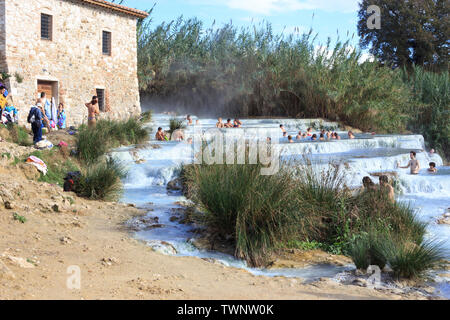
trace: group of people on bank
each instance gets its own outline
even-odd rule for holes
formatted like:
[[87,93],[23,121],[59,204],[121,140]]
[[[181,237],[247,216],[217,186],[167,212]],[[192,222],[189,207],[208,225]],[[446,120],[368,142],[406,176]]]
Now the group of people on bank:
[[33,133],[33,142],[36,144],[42,140],[42,131],[45,127],[50,133],[53,130],[62,129],[66,129],[66,124],[67,118],[63,102],[59,103],[57,110],[55,108],[55,101],[49,101],[45,92],[42,92],[36,102],[31,108],[28,115],[27,120],[31,125]]
[[[59,103],[57,110],[55,110],[55,105],[54,101],[50,102],[47,98],[46,92],[42,92],[36,102],[31,108],[28,115],[27,120],[31,125],[33,133],[33,141],[35,144],[39,142],[43,139],[42,135],[42,131],[45,127],[50,132],[53,130],[57,130],[66,129],[67,117],[63,102]],[[98,97],[94,96],[91,101],[85,104],[88,110],[88,123],[89,127],[95,126],[97,117],[100,113],[98,102]]]

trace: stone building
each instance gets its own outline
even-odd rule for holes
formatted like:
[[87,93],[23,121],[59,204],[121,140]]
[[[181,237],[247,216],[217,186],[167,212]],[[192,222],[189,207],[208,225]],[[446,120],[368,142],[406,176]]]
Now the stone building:
[[56,100],[65,104],[68,125],[78,125],[87,120],[87,108],[83,105],[95,95],[99,96],[102,117],[124,118],[141,113],[137,74],[137,48],[136,33],[137,19],[147,17],[148,13],[101,0],[0,0],[0,72],[4,72],[12,76],[5,83],[12,97],[15,106],[20,109],[20,121],[24,124],[30,106],[35,103],[38,93],[43,91]]

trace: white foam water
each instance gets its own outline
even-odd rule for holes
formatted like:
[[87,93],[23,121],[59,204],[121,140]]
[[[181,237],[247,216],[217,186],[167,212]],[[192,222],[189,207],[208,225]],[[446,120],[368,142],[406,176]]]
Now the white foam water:
[[[419,135],[377,135],[357,134],[355,139],[346,139],[346,133],[341,131],[342,140],[328,141],[300,141],[288,144],[282,138],[281,159],[287,161],[295,161],[307,155],[318,170],[326,169],[330,162],[339,163],[341,169],[345,172],[347,186],[359,187],[363,177],[376,172],[396,172],[402,193],[397,200],[410,204],[417,212],[418,217],[429,224],[427,237],[443,241],[445,247],[450,253],[450,225],[438,225],[437,221],[450,207],[450,167],[444,167],[441,157],[436,154],[429,155],[425,150],[423,137]],[[331,277],[352,267],[321,266],[302,269],[276,270],[263,270],[249,268],[246,263],[231,256],[220,253],[201,250],[192,245],[191,240],[194,236],[192,231],[199,226],[184,225],[170,219],[173,210],[182,208],[175,203],[187,200],[178,193],[171,193],[166,190],[167,183],[178,176],[182,164],[192,162],[193,157],[192,146],[184,142],[158,142],[152,140],[140,147],[120,148],[111,153],[114,157],[120,160],[127,166],[129,173],[124,182],[125,191],[122,201],[135,204],[144,208],[149,207],[148,217],[158,218],[160,227],[136,232],[136,237],[154,244],[168,243],[176,250],[161,250],[167,254],[174,254],[184,256],[193,256],[205,259],[213,259],[225,265],[246,269],[253,273],[274,276],[300,277],[306,279],[312,279],[320,277]],[[339,124],[318,119],[309,120],[299,119],[243,119],[243,129],[228,129],[229,134],[248,128],[275,129],[282,123],[293,137],[300,131],[304,132],[309,126],[318,134],[321,129],[339,130]],[[194,125],[198,119],[200,124],[186,127],[185,138],[193,137],[197,129],[205,130],[215,127],[216,119],[199,119],[193,116]],[[410,175],[408,169],[398,169],[398,164],[406,165],[409,160],[409,153],[412,149],[416,152],[422,168],[418,175]],[[168,130],[171,115],[156,114],[148,127],[154,135],[158,126]],[[427,173],[427,164],[432,161],[438,165],[438,174]]]

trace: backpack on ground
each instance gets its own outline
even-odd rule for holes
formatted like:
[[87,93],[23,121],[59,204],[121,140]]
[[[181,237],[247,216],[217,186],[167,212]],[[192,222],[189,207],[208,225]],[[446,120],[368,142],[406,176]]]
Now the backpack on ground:
[[76,192],[79,181],[81,176],[81,172],[77,171],[75,172],[68,172],[65,178],[63,179],[65,180],[64,185],[64,191],[67,192],[72,192],[70,191]]

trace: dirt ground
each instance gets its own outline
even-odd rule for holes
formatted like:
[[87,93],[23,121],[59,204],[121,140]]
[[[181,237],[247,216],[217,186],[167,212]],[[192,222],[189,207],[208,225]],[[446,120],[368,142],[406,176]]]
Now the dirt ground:
[[[328,279],[305,285],[300,279],[274,278],[253,275],[243,270],[227,267],[197,258],[166,256],[153,251],[143,243],[134,239],[123,223],[131,218],[145,213],[129,205],[84,200],[71,193],[64,193],[60,187],[25,179],[24,168],[9,165],[10,160],[4,157],[0,167],[0,299],[223,299],[227,300],[244,299],[412,299],[425,299],[419,295],[400,295],[352,285],[341,285]],[[80,271],[80,278],[76,278],[70,270]],[[77,281],[72,279],[79,279],[80,289],[76,288]],[[11,144],[7,149],[14,148]]]

